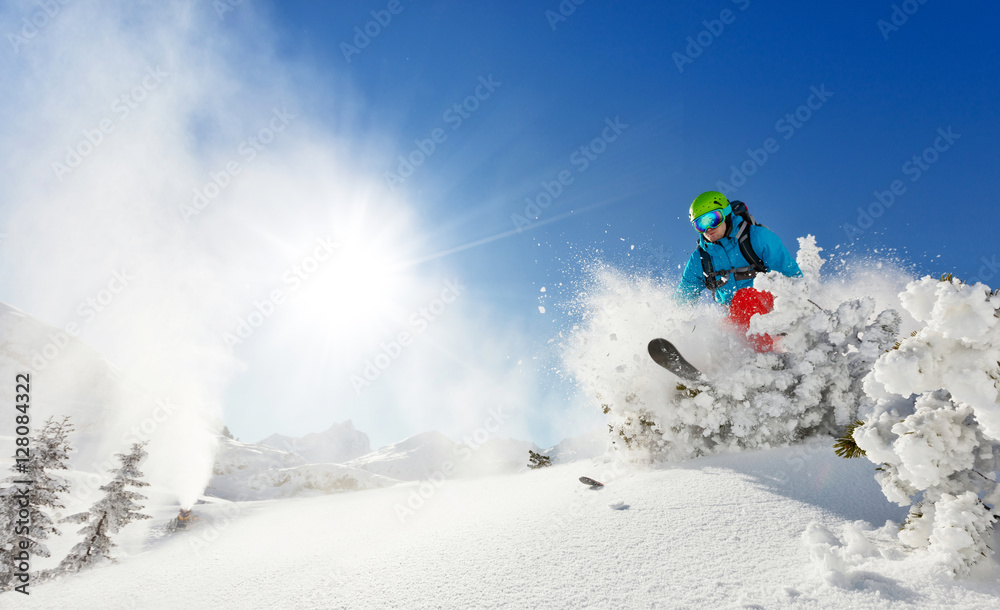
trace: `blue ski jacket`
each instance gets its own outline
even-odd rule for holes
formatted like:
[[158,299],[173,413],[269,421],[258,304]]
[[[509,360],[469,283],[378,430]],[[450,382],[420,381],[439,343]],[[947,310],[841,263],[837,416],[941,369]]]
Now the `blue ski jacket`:
[[[733,215],[730,221],[732,226],[723,238],[714,243],[707,241],[703,234],[699,240],[698,246],[689,258],[676,291],[676,297],[680,302],[693,303],[706,288],[700,251],[703,250],[709,254],[715,271],[744,268],[750,264],[739,250],[738,241],[735,237],[741,224],[745,222],[743,218]],[[785,275],[793,277],[802,275],[799,266],[775,233],[762,225],[749,225],[750,243],[753,250],[766,266],[768,271],[779,271]],[[753,285],[753,278],[735,281],[735,275],[729,274],[727,282],[715,291],[715,300],[719,303],[729,305],[736,291]]]

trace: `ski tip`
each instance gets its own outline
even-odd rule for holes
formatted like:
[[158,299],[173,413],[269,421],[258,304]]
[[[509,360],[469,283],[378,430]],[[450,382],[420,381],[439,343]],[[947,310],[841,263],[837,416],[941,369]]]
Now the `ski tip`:
[[579,478],[580,482],[585,484],[591,486],[591,488],[600,488],[604,486],[603,484],[589,477],[584,476]]

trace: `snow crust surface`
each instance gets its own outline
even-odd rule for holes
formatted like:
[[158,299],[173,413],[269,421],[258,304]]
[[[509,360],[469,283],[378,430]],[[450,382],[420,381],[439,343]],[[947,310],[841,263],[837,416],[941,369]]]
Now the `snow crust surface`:
[[[149,540],[143,549],[117,563],[38,587],[29,598],[16,599],[17,607],[30,608],[612,608],[825,608],[996,607],[1000,598],[1000,568],[991,561],[963,582],[950,579],[931,564],[901,552],[893,537],[904,512],[883,499],[866,460],[841,461],[830,451],[831,438],[795,447],[701,458],[673,467],[654,470],[632,469],[589,460],[513,475],[451,480],[431,492],[411,517],[400,519],[395,508],[421,492],[418,483],[348,494],[275,501],[199,505],[200,528]],[[606,487],[595,492],[575,479],[583,474],[599,479]]]

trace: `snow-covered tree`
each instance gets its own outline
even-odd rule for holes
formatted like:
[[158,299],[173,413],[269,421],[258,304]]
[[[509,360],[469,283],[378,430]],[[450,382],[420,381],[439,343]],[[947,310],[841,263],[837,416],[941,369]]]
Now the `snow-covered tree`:
[[[854,439],[870,460],[880,465],[876,476],[886,497],[911,511],[899,535],[900,542],[931,554],[954,575],[967,575],[974,562],[993,553],[987,545],[1000,500],[996,474],[1000,465],[1000,296],[982,284],[968,285],[951,278],[939,280],[927,277],[911,283],[900,297],[903,305],[924,327],[883,355],[865,381],[865,389],[878,403],[863,425],[854,430]],[[918,396],[910,413],[909,402],[902,399]]]
[[[5,488],[0,491],[0,588],[9,586],[16,570],[15,555],[26,549],[30,556],[49,557],[51,553],[43,541],[51,535],[60,535],[48,511],[64,508],[59,495],[69,492],[69,482],[53,472],[66,469],[71,447],[67,439],[73,428],[67,416],[60,421],[49,418],[41,429],[29,440],[27,460],[13,465],[10,469],[16,474],[4,480]],[[30,481],[26,484],[18,484],[13,481]]]
[[[859,407],[868,401],[862,381],[878,357],[896,341],[901,318],[893,309],[877,312],[874,299],[863,298],[819,306],[812,297],[820,286],[819,273],[824,261],[812,235],[801,239],[797,259],[805,277],[792,278],[773,272],[757,277],[754,287],[774,295],[774,311],[751,319],[749,334],[768,334],[779,338],[779,350],[756,355],[748,350],[745,339],[719,336],[713,349],[724,357],[736,354],[724,367],[724,374],[711,375],[710,384],[679,384],[664,405],[660,388],[642,381],[599,389],[597,393],[619,446],[656,459],[675,460],[724,451],[785,445],[818,435],[837,435],[856,418]],[[637,374],[649,375],[637,367]],[[617,368],[628,371],[628,364]]]
[[151,516],[139,512],[142,508],[135,501],[147,499],[142,495],[129,489],[131,487],[144,487],[149,485],[140,478],[144,475],[138,467],[147,454],[144,449],[145,443],[134,443],[129,454],[116,454],[122,465],[116,470],[111,471],[114,475],[111,481],[99,489],[107,493],[91,507],[90,511],[70,516],[62,521],[87,524],[77,532],[83,535],[83,541],[77,544],[56,568],[56,572],[76,572],[103,559],[114,560],[110,553],[115,544],[111,538],[126,525],[136,520],[147,519]]

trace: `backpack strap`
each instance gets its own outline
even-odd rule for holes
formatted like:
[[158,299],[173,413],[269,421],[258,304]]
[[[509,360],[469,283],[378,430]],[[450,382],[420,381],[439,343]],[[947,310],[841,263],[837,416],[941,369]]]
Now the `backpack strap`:
[[767,266],[754,250],[751,243],[749,227],[752,225],[763,226],[756,222],[752,215],[751,216],[745,203],[739,200],[730,202],[733,211],[733,215],[740,216],[744,221],[737,233],[736,237],[740,251],[743,256],[747,261],[754,274],[768,271]]
[[701,245],[700,240],[698,245],[702,266],[704,280],[706,287],[714,293],[728,282],[731,273],[736,281],[754,278],[759,273],[768,272],[768,267],[753,249],[749,229],[751,225],[764,226],[756,222],[748,210],[745,203],[741,201],[730,201],[734,217],[738,216],[744,220],[735,236],[740,252],[747,261],[749,266],[731,270],[715,271],[710,255]]
[[706,287],[714,293],[717,290],[728,281],[728,271],[717,272],[714,269],[710,254],[705,249],[701,247],[699,242],[698,250],[700,254],[703,272],[703,276]]

